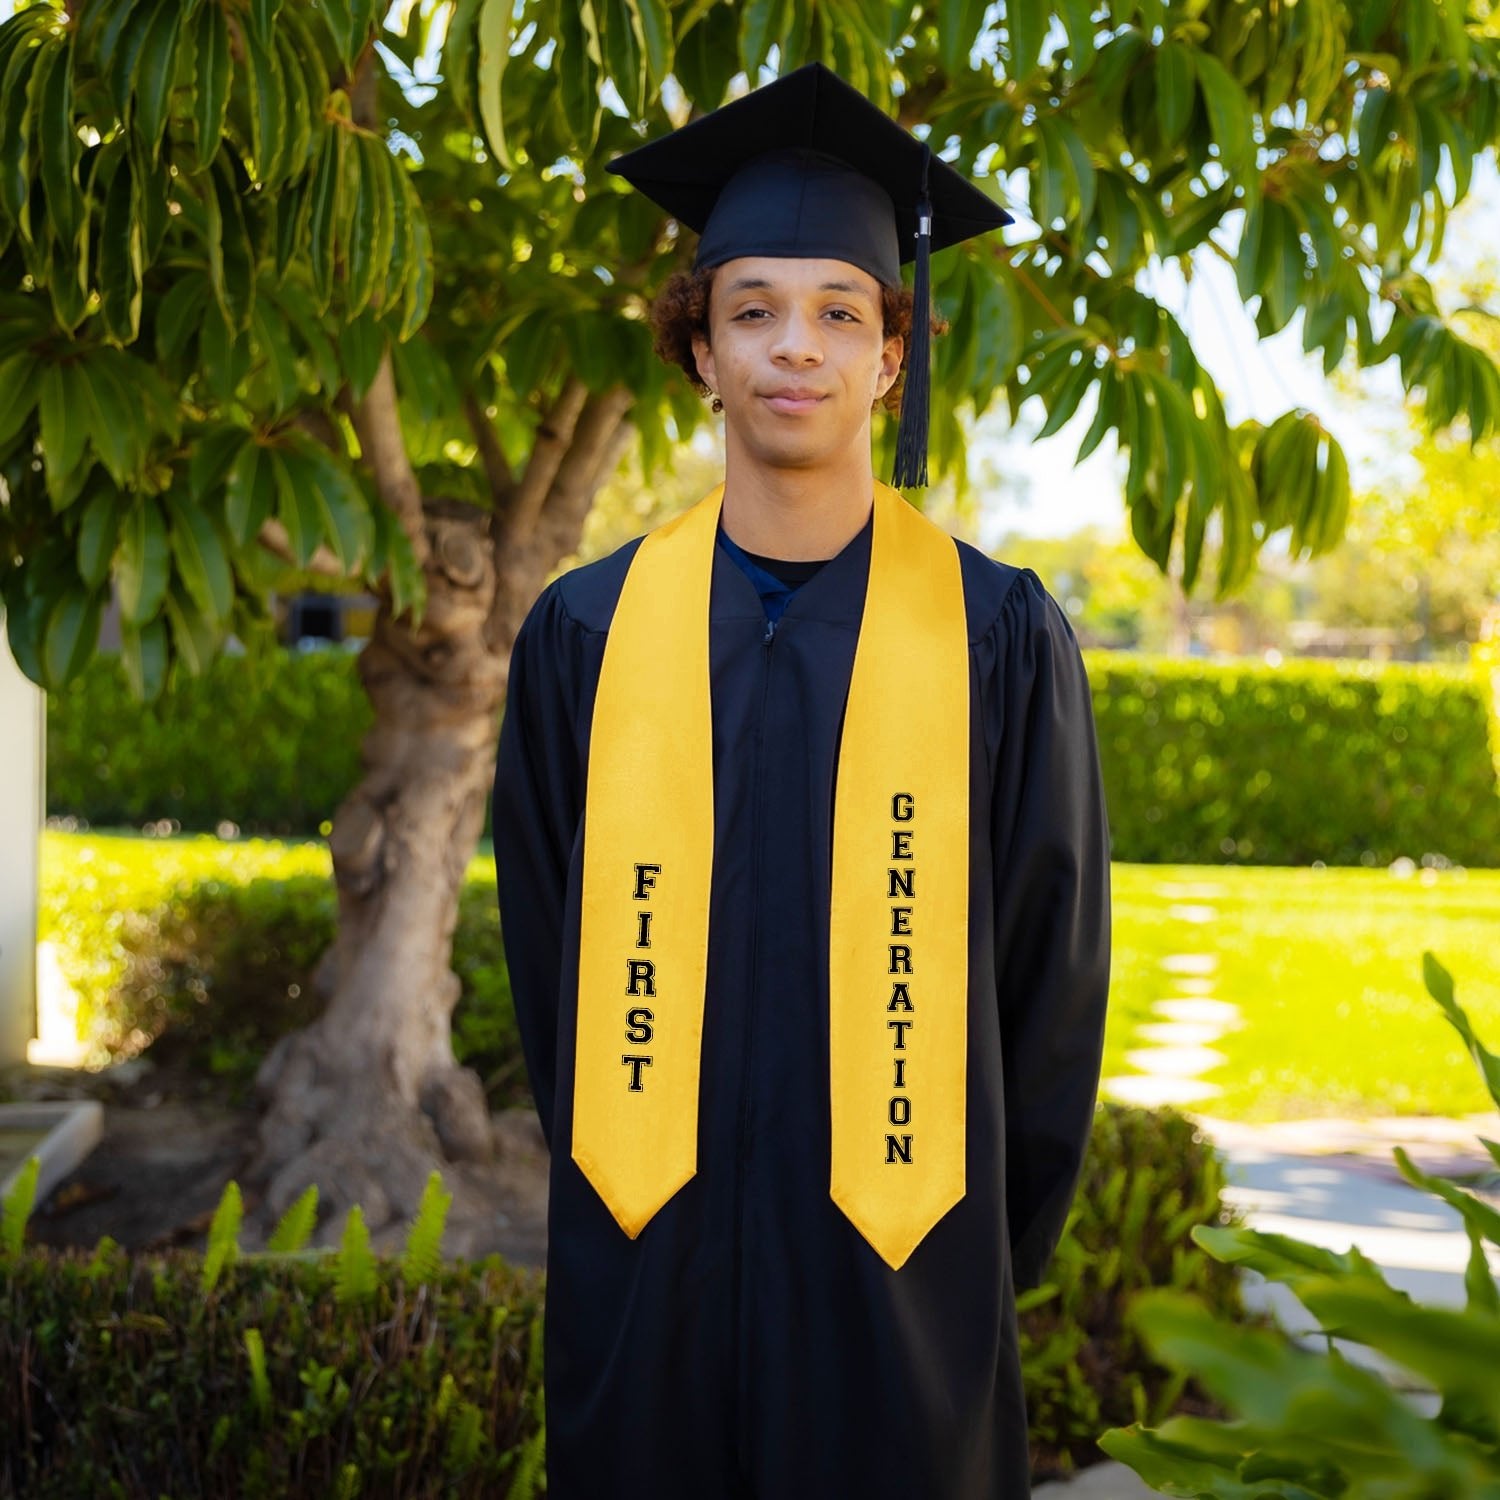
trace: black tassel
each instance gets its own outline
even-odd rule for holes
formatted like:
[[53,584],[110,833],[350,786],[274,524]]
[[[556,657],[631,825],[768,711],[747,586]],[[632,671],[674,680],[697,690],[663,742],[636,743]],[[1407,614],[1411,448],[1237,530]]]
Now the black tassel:
[[901,407],[892,484],[896,487],[926,486],[930,395],[930,341],[931,303],[929,266],[932,212],[928,186],[928,171],[932,150],[924,143],[921,183],[917,206],[918,222],[914,263],[912,328]]

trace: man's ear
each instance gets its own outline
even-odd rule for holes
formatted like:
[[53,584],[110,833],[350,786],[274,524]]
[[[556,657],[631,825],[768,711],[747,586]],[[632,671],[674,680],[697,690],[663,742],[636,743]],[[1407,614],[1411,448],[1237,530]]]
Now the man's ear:
[[706,335],[695,331],[691,337],[692,348],[700,378],[711,390],[717,390],[717,380],[711,345]]
[[904,341],[900,335],[893,335],[885,341],[882,353],[881,365],[877,381],[877,400],[882,399],[894,384],[900,372],[904,350]]

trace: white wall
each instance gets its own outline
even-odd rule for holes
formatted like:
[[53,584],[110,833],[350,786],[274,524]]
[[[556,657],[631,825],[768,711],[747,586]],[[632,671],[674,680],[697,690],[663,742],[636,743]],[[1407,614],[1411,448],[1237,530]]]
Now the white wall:
[[15,666],[0,619],[0,1065],[26,1060],[28,1042],[36,1033],[37,928],[40,834],[45,808],[44,777],[45,695]]

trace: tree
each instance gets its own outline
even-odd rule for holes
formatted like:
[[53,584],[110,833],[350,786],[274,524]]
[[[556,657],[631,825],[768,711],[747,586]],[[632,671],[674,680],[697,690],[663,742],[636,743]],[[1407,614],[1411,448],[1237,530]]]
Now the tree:
[[[1212,521],[1222,590],[1249,576],[1257,547],[1284,531],[1297,552],[1326,550],[1341,534],[1349,487],[1343,454],[1307,412],[1235,428],[1175,319],[1133,285],[1149,257],[1226,256],[1267,335],[1299,315],[1327,367],[1397,358],[1436,428],[1463,419],[1478,443],[1500,415],[1495,364],[1448,323],[1413,261],[1439,249],[1445,214],[1496,137],[1496,43],[1490,11],[1447,0],[1059,4],[854,0],[306,0],[44,0],[0,26],[0,552],[10,645],[23,669],[46,688],[63,684],[93,652],[102,602],[118,586],[127,673],[145,698],[200,667],[229,636],[264,639],[264,595],[287,565],[364,575],[382,603],[359,669],[375,708],[362,781],[338,811],[330,839],[340,900],[340,935],[317,972],[326,1015],[266,1059],[266,1109],[253,1176],[267,1219],[313,1180],[336,1210],[357,1199],[376,1222],[410,1215],[435,1157],[449,1161],[456,1215],[483,1211],[491,1137],[479,1082],[453,1064],[448,1023],[459,985],[448,964],[458,885],[481,828],[511,640],[543,576],[576,546],[594,493],[633,444],[648,475],[708,416],[684,379],[652,358],[646,301],[686,253],[673,225],[602,169],[616,152],[720,102],[739,77],[822,58],[1002,196],[1021,172],[1032,222],[935,258],[935,292],[954,329],[936,348],[935,463],[961,476],[965,417],[1039,398],[1052,433],[1092,394],[1099,404],[1083,453],[1113,429],[1131,456],[1124,498],[1142,550],[1194,582]],[[441,38],[441,81],[422,62]]]

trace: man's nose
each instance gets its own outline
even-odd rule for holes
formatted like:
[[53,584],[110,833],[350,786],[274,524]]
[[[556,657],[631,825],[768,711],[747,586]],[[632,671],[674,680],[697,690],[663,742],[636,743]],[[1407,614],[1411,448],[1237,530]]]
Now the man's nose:
[[821,361],[821,350],[814,321],[799,313],[791,312],[781,320],[771,351],[773,358],[790,363],[816,363]]

